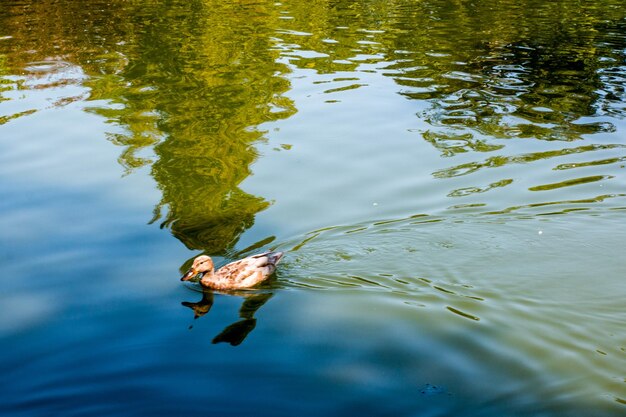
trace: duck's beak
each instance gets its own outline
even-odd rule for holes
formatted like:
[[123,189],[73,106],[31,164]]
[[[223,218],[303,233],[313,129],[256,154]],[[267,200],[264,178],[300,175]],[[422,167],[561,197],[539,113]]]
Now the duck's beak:
[[198,274],[198,271],[194,270],[196,269],[191,268],[181,277],[181,281],[188,281],[190,280]]

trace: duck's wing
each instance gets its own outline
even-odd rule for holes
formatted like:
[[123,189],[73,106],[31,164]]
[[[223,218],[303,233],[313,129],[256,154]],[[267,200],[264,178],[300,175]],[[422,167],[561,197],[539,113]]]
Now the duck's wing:
[[268,252],[255,255],[227,264],[216,272],[215,284],[223,287],[240,288],[247,288],[257,284],[269,277],[276,270],[276,265],[283,256],[283,252]]

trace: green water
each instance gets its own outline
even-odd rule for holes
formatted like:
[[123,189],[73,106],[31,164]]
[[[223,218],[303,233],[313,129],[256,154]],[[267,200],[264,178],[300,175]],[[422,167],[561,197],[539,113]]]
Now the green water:
[[[0,302],[6,314],[0,320],[0,370],[6,379],[0,403],[2,415],[200,415],[617,416],[626,412],[626,120],[626,8],[621,1],[284,1],[10,1],[0,4],[0,266]],[[205,252],[221,263],[268,248],[287,251],[276,278],[257,291],[214,295],[177,280],[192,258]]]

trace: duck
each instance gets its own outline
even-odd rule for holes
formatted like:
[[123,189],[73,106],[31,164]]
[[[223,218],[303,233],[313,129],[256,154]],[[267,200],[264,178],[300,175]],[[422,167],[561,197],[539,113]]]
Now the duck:
[[268,279],[276,269],[277,265],[283,256],[284,252],[270,252],[266,252],[254,255],[232,262],[215,271],[212,259],[206,255],[201,255],[195,258],[190,269],[181,277],[181,281],[188,281],[199,275],[202,287],[218,290],[235,290],[251,288]]

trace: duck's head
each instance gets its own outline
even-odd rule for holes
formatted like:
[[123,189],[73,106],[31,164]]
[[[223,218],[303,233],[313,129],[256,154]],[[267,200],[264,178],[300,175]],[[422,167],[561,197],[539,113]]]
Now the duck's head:
[[195,258],[190,269],[185,273],[181,279],[181,281],[187,281],[193,278],[198,274],[204,274],[208,272],[212,273],[214,267],[212,259],[208,256],[202,255]]

